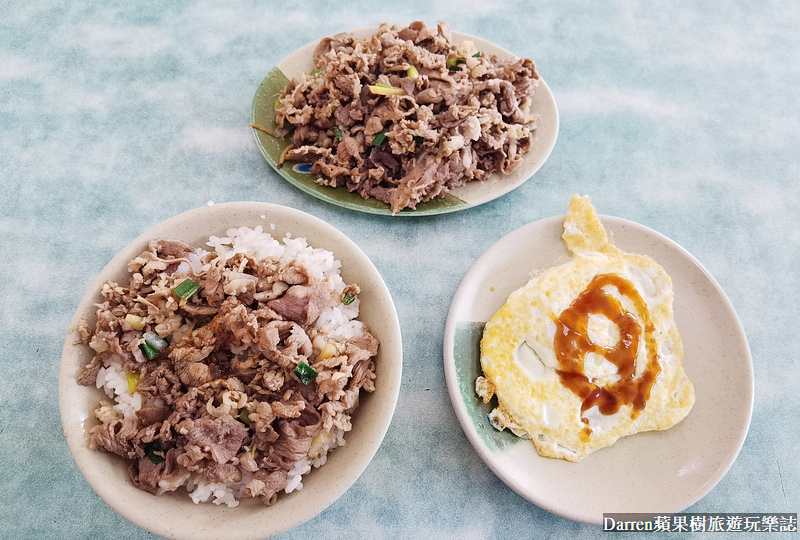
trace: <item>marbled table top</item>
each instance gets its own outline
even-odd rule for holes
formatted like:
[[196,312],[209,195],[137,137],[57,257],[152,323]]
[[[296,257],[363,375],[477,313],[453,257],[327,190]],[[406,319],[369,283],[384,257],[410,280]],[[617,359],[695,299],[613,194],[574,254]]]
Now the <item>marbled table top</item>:
[[[537,219],[563,214],[573,193],[589,194],[600,213],[633,220],[666,235],[694,255],[722,286],[738,313],[750,344],[755,374],[755,397],[751,428],[738,458],[722,481],[688,512],[799,512],[800,468],[797,461],[800,360],[798,291],[800,190],[800,7],[792,1],[738,2],[429,2],[111,2],[11,0],[0,7],[0,248],[5,257],[0,269],[0,536],[10,538],[145,538],[153,536],[123,519],[101,501],[81,476],[62,437],[57,397],[59,356],[74,310],[97,273],[122,247],[152,225],[181,212],[213,202],[256,200],[288,205],[320,217],[352,238],[379,268],[395,300],[404,338],[404,375],[394,420],[376,457],[356,484],[322,514],[283,537],[406,538],[604,538],[601,528],[568,521],[532,505],[500,482],[474,452],[456,419],[446,391],[442,359],[443,330],[449,304],[463,276],[480,254],[505,234]],[[485,38],[521,56],[533,57],[557,100],[562,128],[551,158],[531,180],[500,199],[466,211],[416,219],[397,219],[345,210],[310,197],[282,179],[261,159],[248,124],[252,98],[261,79],[284,55],[321,36],[385,22],[405,23],[447,21],[453,29]]]

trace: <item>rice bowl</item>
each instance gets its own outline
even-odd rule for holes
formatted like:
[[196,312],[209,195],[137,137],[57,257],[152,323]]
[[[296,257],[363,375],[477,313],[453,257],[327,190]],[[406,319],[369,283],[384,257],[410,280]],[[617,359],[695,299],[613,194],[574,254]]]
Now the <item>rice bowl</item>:
[[[326,466],[312,470],[314,463],[300,463],[275,504],[267,508],[257,501],[243,499],[237,508],[228,508],[224,492],[218,492],[221,504],[194,504],[213,497],[218,485],[191,485],[192,499],[184,493],[169,493],[156,497],[135,487],[130,481],[123,458],[88,449],[85,426],[93,422],[92,412],[105,394],[97,389],[78,386],[76,378],[93,354],[86,345],[76,344],[76,336],[70,332],[65,341],[59,379],[59,398],[64,433],[76,463],[93,489],[114,509],[128,520],[153,533],[174,538],[212,534],[216,537],[247,538],[265,537],[285,532],[321,512],[352,485],[371,460],[388,428],[399,390],[402,358],[399,324],[389,292],[374,266],[352,241],[319,219],[289,208],[263,203],[227,203],[200,208],[177,216],[145,232],[117,255],[98,276],[77,310],[72,326],[76,326],[81,318],[91,320],[100,285],[108,280],[124,281],[127,271],[126,264],[144,249],[154,238],[169,238],[198,246],[213,235],[222,236],[231,227],[261,227],[275,238],[284,238],[288,232],[294,238],[305,237],[310,245],[332,251],[341,263],[343,280],[360,284],[361,313],[359,317],[380,342],[374,394],[362,394],[362,403],[352,416],[352,431],[347,433],[346,444],[328,455]],[[115,385],[113,369],[105,369],[100,382]],[[341,433],[325,443],[333,447],[342,445]],[[137,404],[123,399],[132,408]]]

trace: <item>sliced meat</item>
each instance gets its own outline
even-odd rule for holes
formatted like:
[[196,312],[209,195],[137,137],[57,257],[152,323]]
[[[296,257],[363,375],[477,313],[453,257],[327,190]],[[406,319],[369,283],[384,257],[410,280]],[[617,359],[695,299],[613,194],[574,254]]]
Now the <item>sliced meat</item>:
[[296,285],[289,288],[283,296],[267,303],[268,307],[284,318],[305,325],[312,324],[330,302],[330,293],[326,285],[322,284],[314,287]]
[[170,491],[175,491],[189,480],[191,473],[179,464],[177,458],[182,452],[175,447],[166,452],[164,460],[157,463],[150,457],[139,458],[137,466],[130,467],[131,479],[136,486],[144,490],[157,495]]
[[[478,52],[470,42],[453,43],[450,27],[442,20],[434,28],[417,21],[404,28],[382,24],[375,35],[361,40],[345,34],[323,39],[314,52],[315,67],[324,69],[315,75],[290,82],[280,93],[275,119],[281,129],[291,132],[293,147],[285,156],[287,160],[310,162],[319,184],[345,188],[364,197],[389,202],[393,213],[443,195],[468,182],[485,179],[492,174],[512,174],[531,147],[531,138],[536,126],[530,108],[539,77],[531,58],[501,60]],[[378,83],[401,89],[398,94],[387,96],[372,93],[370,87]],[[480,147],[491,147],[493,152],[482,159],[471,159]],[[435,158],[435,172],[428,166],[419,169],[419,164]],[[416,76],[407,75],[412,67],[418,71]]]
[[247,434],[246,427],[229,416],[224,416],[220,418],[211,419],[206,417],[190,422],[187,428],[186,436],[189,443],[197,446],[205,452],[209,453],[211,458],[217,463],[222,464],[226,463],[236,456]]

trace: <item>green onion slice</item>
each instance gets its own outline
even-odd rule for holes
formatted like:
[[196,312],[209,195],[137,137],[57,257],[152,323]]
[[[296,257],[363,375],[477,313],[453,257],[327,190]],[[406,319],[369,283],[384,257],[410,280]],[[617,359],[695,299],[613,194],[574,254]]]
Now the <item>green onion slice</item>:
[[478,58],[482,57],[483,55],[484,54],[480,51],[473,55],[473,57]]
[[142,336],[144,340],[155,348],[159,350],[168,347],[169,343],[163,338],[154,332],[145,332]]
[[325,66],[318,68],[310,72],[309,75],[312,76],[316,75],[324,71],[325,70]]
[[188,300],[190,297],[200,290],[201,286],[189,278],[187,278],[177,286],[173,288],[173,292],[184,301]]
[[388,96],[393,95],[402,95],[406,92],[401,88],[388,85],[380,83],[378,83],[374,85],[368,85],[368,89],[372,94]]
[[347,293],[346,293],[343,298],[343,302],[346,306],[350,304],[355,300],[355,296],[353,294]]
[[142,351],[148,359],[153,360],[158,354],[160,350],[157,349],[147,341],[143,341],[139,346]]
[[306,363],[302,361],[299,362],[294,371],[294,372],[298,377],[303,384],[307,384],[317,376],[317,371]]
[[144,328],[145,324],[142,317],[130,313],[126,315],[125,320],[131,327],[137,330],[141,330]]
[[333,130],[336,140],[341,142],[343,139],[343,135],[342,131],[338,126],[334,126]]
[[163,463],[166,459],[164,453],[164,451],[159,443],[155,441],[143,444],[146,456],[155,464]]
[[384,128],[382,131],[376,134],[371,143],[372,146],[376,147],[380,147],[383,142],[385,141],[386,137],[386,132],[387,134],[389,128]]
[[134,394],[138,385],[140,381],[141,375],[138,371],[134,373],[126,373],[126,379],[129,391],[130,394]]
[[410,78],[416,78],[420,75],[416,67],[412,65],[407,70],[407,76]]
[[449,73],[455,73],[461,70],[460,66],[466,63],[466,59],[458,57],[451,57],[446,60],[446,66],[448,69]]
[[246,425],[249,426],[251,422],[249,416],[249,410],[245,408],[240,411],[240,413],[238,416],[238,420],[239,420]]

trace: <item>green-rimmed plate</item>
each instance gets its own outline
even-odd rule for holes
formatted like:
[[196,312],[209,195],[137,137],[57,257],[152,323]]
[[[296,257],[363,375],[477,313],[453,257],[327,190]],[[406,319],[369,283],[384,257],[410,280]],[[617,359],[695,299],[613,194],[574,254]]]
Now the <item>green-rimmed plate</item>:
[[[532,148],[523,158],[522,163],[512,175],[493,175],[485,181],[474,181],[440,198],[418,204],[415,210],[405,209],[395,215],[414,216],[441,214],[461,210],[491,201],[509,192],[527,181],[544,163],[552,151],[557,137],[559,122],[556,105],[552,93],[541,77],[533,96],[531,110],[537,113],[536,127]],[[306,193],[333,204],[354,210],[375,214],[393,215],[388,205],[374,199],[363,199],[357,194],[348,192],[345,188],[333,188],[318,184],[308,164],[285,163],[282,167],[278,167],[281,152],[288,146],[290,140],[277,138],[253,128],[257,145],[267,162],[285,179]],[[292,79],[313,70],[312,54],[319,41],[315,41],[298,49],[279,62],[267,75],[259,86],[253,101],[251,117],[251,122],[272,130],[276,127],[273,105],[281,89]],[[455,43],[470,39],[480,51],[496,55],[500,58],[514,58],[511,53],[487,41],[461,33],[452,32]],[[378,28],[366,28],[350,32],[358,39],[374,34]]]
[[444,337],[444,367],[449,396],[461,426],[478,454],[495,474],[514,491],[536,505],[562,517],[591,524],[602,524],[603,513],[670,513],[682,511],[708,493],[719,482],[736,459],[749,428],[753,403],[753,368],[746,337],[732,305],[712,276],[683,248],[657,232],[625,219],[599,216],[620,250],[648,255],[663,266],[672,279],[674,291],[673,313],[684,344],[684,368],[695,386],[696,402],[686,419],[667,431],[640,433],[617,441],[613,446],[596,451],[577,463],[540,457],[531,442],[492,428],[486,418],[494,404],[484,405],[474,391],[475,378],[480,374],[480,342],[484,325],[504,303],[510,293],[527,283],[533,271],[544,269],[569,253],[561,240],[563,216],[532,222],[501,238],[476,261],[458,287],[448,314]]

